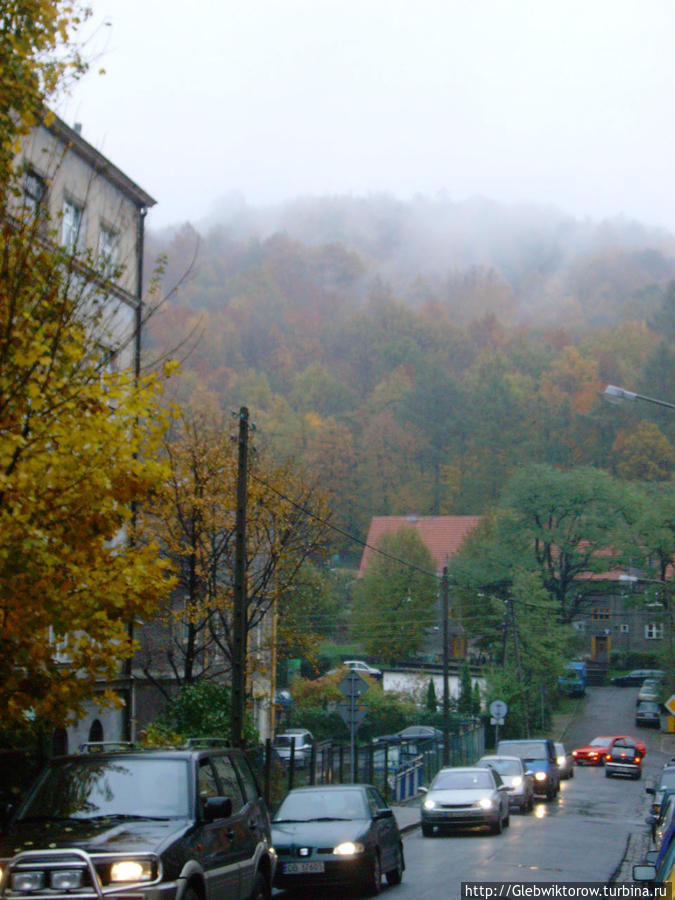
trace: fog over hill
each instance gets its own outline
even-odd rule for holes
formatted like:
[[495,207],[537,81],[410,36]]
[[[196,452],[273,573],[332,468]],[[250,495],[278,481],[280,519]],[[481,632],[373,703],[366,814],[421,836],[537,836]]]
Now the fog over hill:
[[[232,244],[263,243],[280,234],[309,249],[336,244],[359,256],[365,266],[359,289],[352,283],[350,300],[366,297],[374,284],[381,281],[412,306],[434,297],[460,306],[468,288],[475,298],[475,281],[482,281],[482,291],[502,296],[496,308],[515,317],[515,321],[548,320],[548,324],[565,319],[570,302],[585,311],[583,317],[596,326],[617,320],[644,317],[653,305],[651,300],[675,275],[675,234],[624,218],[600,221],[574,219],[553,207],[502,204],[480,197],[459,203],[444,194],[401,200],[391,195],[304,197],[280,206],[250,207],[241,195],[233,193],[215,202],[210,216],[194,226],[201,242],[200,255],[229,254]],[[161,249],[168,249],[181,228],[168,228],[152,236]],[[487,300],[482,310],[479,303],[473,313],[491,310]],[[602,307],[609,303],[613,309],[611,315]]]

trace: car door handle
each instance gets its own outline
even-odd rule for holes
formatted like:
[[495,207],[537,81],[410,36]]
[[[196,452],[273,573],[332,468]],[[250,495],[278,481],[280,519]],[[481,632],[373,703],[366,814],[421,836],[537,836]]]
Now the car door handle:
[[233,841],[235,837],[235,833],[233,829],[229,829],[226,834],[228,839],[231,841]]
[[258,824],[256,821],[252,820],[249,823],[249,830],[254,831],[258,829]]

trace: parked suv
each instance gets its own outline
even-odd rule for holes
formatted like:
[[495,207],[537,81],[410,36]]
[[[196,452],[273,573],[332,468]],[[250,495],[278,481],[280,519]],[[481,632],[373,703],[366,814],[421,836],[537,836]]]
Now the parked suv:
[[227,898],[262,900],[269,897],[276,863],[269,818],[256,778],[243,751],[192,741],[183,749],[105,749],[57,758],[47,765],[0,835],[0,898],[47,900],[67,895],[87,900],[121,897],[137,900],[210,900]]
[[519,756],[534,775],[534,790],[536,794],[544,794],[550,800],[554,800],[560,789],[560,773],[553,741],[549,739],[532,738],[520,740],[505,740],[499,741],[496,751],[496,755],[502,755]]

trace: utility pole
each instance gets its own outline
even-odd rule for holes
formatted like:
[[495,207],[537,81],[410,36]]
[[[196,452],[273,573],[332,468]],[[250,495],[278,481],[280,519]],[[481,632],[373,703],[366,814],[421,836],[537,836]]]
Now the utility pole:
[[246,544],[248,438],[249,428],[247,407],[241,407],[239,413],[238,465],[236,505],[234,589],[232,681],[231,706],[231,739],[233,746],[243,746],[246,674],[247,626]]
[[449,750],[450,746],[449,703],[449,649],[448,645],[449,635],[448,619],[449,609],[449,598],[448,567],[444,566],[441,579],[442,621],[443,657],[443,765],[448,767],[450,760]]

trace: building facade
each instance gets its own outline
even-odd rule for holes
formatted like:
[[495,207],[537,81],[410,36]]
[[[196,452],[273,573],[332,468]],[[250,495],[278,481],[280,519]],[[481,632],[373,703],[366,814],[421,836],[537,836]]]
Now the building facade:
[[[95,277],[105,277],[106,345],[103,349],[110,357],[109,365],[117,370],[139,372],[143,315],[143,264],[145,215],[155,200],[83,138],[79,126],[71,127],[56,116],[47,113],[44,119],[22,142],[15,160],[15,169],[19,176],[19,190],[8,198],[7,211],[16,220],[39,215],[38,239],[57,242],[65,248],[77,253],[83,283]],[[101,695],[106,688],[114,689],[123,700],[121,709],[110,709],[92,699],[83,717],[67,728],[53,733],[53,752],[70,752],[86,741],[118,740],[130,738],[136,700],[133,673],[127,668],[115,683],[100,684]],[[87,270],[88,260],[99,275]],[[54,651],[58,661],[59,649],[55,645]]]

